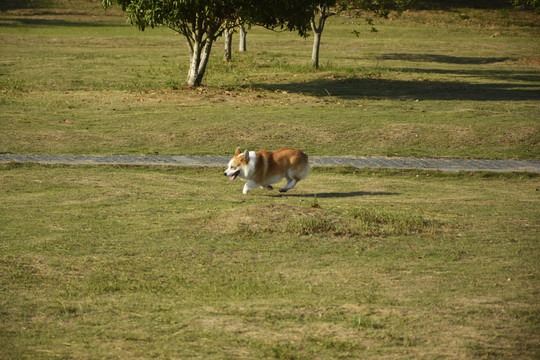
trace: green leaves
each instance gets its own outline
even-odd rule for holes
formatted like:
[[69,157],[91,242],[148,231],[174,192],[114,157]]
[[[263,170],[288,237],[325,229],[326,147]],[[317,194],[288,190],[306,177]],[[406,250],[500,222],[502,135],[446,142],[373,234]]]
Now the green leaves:
[[540,0],[511,0],[512,5],[516,8],[521,9],[530,8],[534,9],[535,12],[538,13],[540,12]]
[[222,34],[224,30],[243,24],[256,24],[271,28],[279,27],[283,29],[298,31],[304,37],[309,29],[309,22],[313,13],[312,6],[316,3],[306,0],[289,1],[285,0],[258,1],[254,0],[176,0],[172,1],[164,0],[102,0],[102,4],[106,8],[116,4],[124,10],[130,23],[143,31],[148,27],[165,26],[185,36],[191,52],[190,69],[187,82],[187,86],[199,86],[205,71],[208,58],[213,41]]

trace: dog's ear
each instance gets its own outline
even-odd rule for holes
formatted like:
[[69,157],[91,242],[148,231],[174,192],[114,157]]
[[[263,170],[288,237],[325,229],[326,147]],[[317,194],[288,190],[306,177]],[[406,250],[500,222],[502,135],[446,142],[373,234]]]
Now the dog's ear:
[[237,147],[234,155],[236,157],[241,154],[241,148],[239,147]]
[[247,164],[249,161],[249,151],[247,150],[246,149],[243,155],[244,159],[244,160]]

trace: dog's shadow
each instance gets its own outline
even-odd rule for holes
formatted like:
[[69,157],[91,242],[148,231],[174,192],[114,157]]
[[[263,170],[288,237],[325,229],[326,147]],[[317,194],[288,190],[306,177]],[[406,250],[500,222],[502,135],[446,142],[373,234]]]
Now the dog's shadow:
[[344,198],[348,197],[371,196],[392,196],[400,195],[399,193],[383,192],[373,192],[357,191],[352,192],[329,192],[319,193],[303,194],[287,193],[273,194],[272,196],[276,197],[285,196],[292,197],[296,197],[315,198],[313,197],[322,198]]

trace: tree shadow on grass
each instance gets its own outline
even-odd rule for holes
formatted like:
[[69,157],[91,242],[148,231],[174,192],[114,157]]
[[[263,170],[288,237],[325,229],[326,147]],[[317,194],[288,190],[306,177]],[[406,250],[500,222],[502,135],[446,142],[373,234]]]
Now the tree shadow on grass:
[[102,22],[96,21],[97,22],[79,21],[70,21],[58,19],[44,19],[30,18],[18,17],[16,18],[9,18],[9,22],[0,22],[0,28],[5,27],[14,28],[28,26],[47,26],[70,27],[124,27],[128,25],[121,23]]
[[272,196],[277,197],[285,196],[290,197],[315,198],[315,196],[318,198],[344,198],[349,197],[372,196],[393,196],[400,195],[399,193],[383,192],[373,192],[356,191],[352,192],[326,192],[322,193],[302,194],[289,193],[283,194],[272,194]]
[[[456,75],[462,77],[480,77],[486,79],[503,80],[507,81],[534,82],[540,83],[540,72],[536,71],[529,71],[483,70],[468,70],[446,69],[433,69],[411,68],[404,68],[399,71],[410,73],[416,73],[420,74],[425,73],[449,75]],[[516,87],[522,87],[522,84],[515,84]],[[540,88],[540,84],[536,86]]]
[[39,7],[40,4],[32,0],[3,0],[1,1],[0,2],[0,11],[4,11],[18,9],[23,9]]
[[473,100],[477,101],[534,100],[540,100],[540,85],[535,85],[508,83],[485,83],[481,84],[452,81],[416,80],[411,81],[371,78],[358,78],[329,79],[318,79],[311,81],[299,83],[277,84],[253,84],[252,87],[275,91],[296,92],[314,96],[325,97],[329,96],[347,99],[410,99],[433,100]]
[[[389,53],[378,56],[376,60],[395,60],[400,61],[400,67],[396,71],[406,73],[455,75],[463,78],[463,81],[454,81],[419,79],[415,80],[402,80],[384,79],[376,77],[325,78],[301,83],[277,84],[256,84],[252,86],[273,91],[277,90],[301,93],[314,96],[325,97],[329,96],[350,99],[412,99],[435,100],[474,100],[478,101],[533,100],[540,100],[540,74],[533,70],[505,70],[477,69],[481,65],[500,63],[516,59],[508,57],[471,57],[428,54]],[[471,65],[470,69],[423,69],[417,66],[412,68],[408,67],[408,62],[415,63],[440,63],[462,65]],[[467,76],[482,79],[487,82],[479,83],[466,81]]]
[[377,58],[381,60],[397,60],[402,61],[425,62],[432,62],[452,64],[465,64],[474,65],[489,64],[513,60],[513,58],[507,57],[475,57],[453,56],[434,54],[421,54],[399,53],[392,53],[388,54],[382,54]]

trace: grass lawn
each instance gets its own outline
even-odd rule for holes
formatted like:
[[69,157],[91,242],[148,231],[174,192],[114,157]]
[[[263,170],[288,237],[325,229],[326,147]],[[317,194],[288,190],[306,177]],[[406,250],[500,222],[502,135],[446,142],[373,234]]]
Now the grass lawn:
[[309,65],[312,39],[255,28],[248,30],[248,53],[234,52],[232,63],[221,61],[222,42],[215,44],[203,88],[188,91],[182,88],[187,73],[188,55],[185,40],[168,29],[159,28],[142,32],[126,24],[122,13],[114,10],[103,11],[97,2],[63,2],[55,8],[16,10],[0,13],[0,152],[17,153],[146,154],[229,154],[236,146],[273,149],[286,146],[302,147],[310,155],[340,155],[439,156],[485,158],[539,158],[540,121],[540,36],[538,15],[515,11],[408,12],[398,18],[376,23],[377,32],[371,32],[362,19],[331,17],[322,38],[321,69],[315,72]]
[[365,358],[413,359],[424,358],[467,358],[534,359],[540,355],[538,246],[540,182],[537,175],[464,173],[359,171],[319,168],[286,195],[259,189],[246,196],[241,194],[242,183],[228,181],[219,169],[120,167],[55,167],[31,165],[1,165],[0,173],[0,230],[1,294],[0,357],[4,359],[72,359],[275,358],[282,359]]
[[[257,189],[244,197],[241,181],[229,182],[218,168],[91,166],[53,166],[2,164],[0,168],[0,359],[328,359],[332,358],[367,359],[536,359],[540,357],[539,204],[539,174],[454,173],[319,168],[286,195]],[[359,19],[332,17],[322,38],[322,68],[316,72],[309,67],[311,40],[255,28],[248,31],[248,53],[234,53],[232,63],[221,62],[221,44],[216,45],[202,89],[183,89],[188,63],[185,41],[164,28],[140,32],[126,24],[120,11],[102,11],[97,1],[51,0],[47,9],[10,10],[0,13],[0,152],[52,154],[231,154],[237,146],[252,148],[302,147],[309,155],[380,155],[539,159],[540,128],[540,35],[537,14],[509,11],[410,12],[377,24],[375,33]]]

